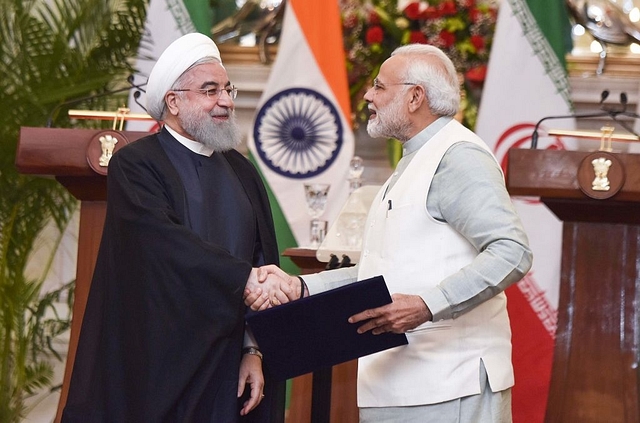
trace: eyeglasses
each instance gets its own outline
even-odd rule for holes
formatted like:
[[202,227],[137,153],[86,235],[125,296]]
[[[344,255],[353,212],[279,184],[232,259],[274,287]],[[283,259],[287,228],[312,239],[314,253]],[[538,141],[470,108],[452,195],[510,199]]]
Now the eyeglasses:
[[207,96],[208,99],[213,100],[217,100],[224,90],[228,94],[231,99],[235,99],[237,96],[237,88],[234,86],[229,86],[221,89],[219,88],[197,89],[175,89],[170,91],[181,92],[190,91],[199,93]]
[[377,91],[384,90],[386,86],[403,85],[404,85],[416,86],[420,84],[409,82],[403,82],[395,83],[383,84],[379,82],[377,78],[373,81],[372,89],[373,88],[377,93]]

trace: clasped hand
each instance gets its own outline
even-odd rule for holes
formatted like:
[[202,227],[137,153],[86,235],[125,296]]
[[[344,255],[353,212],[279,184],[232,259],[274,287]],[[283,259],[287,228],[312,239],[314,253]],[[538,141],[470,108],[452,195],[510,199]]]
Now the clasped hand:
[[253,268],[246,285],[244,293],[244,300],[246,305],[255,311],[263,310],[272,306],[276,306],[282,304],[301,298],[301,282],[298,278],[289,275],[275,265],[268,265],[258,268]]
[[[431,312],[419,295],[392,294],[392,302],[384,306],[372,309],[365,310],[350,317],[349,323],[361,323],[358,329],[358,333],[364,333],[370,331],[375,335],[387,332],[404,333],[432,319]],[[296,277],[292,277],[273,264],[255,269],[252,273],[254,279],[248,282],[244,294],[245,304],[253,310],[258,311],[301,298],[301,281]]]

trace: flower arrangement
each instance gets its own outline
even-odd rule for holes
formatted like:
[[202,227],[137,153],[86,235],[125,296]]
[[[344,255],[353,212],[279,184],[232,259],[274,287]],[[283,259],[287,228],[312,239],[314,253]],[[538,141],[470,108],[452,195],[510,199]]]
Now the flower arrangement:
[[413,43],[433,44],[443,50],[451,59],[461,75],[462,90],[461,122],[470,128],[474,128],[482,86],[486,75],[486,69],[497,16],[497,0],[340,0],[344,40],[354,124],[366,121],[366,104],[362,97],[377,74],[380,66],[398,46]]

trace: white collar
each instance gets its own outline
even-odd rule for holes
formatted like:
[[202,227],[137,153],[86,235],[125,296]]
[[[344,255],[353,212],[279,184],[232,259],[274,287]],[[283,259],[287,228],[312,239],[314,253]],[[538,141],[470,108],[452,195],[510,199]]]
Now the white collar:
[[201,143],[197,141],[192,140],[178,133],[166,124],[165,123],[165,127],[170,134],[179,142],[194,153],[205,156],[209,157],[215,152],[212,148]]

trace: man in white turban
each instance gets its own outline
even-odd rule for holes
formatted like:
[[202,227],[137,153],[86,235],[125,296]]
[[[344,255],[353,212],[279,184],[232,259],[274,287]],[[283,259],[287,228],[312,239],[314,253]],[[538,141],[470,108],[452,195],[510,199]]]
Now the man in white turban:
[[[267,368],[262,372],[262,356],[250,333],[245,329],[243,295],[244,288],[257,288],[256,268],[265,264],[277,264],[279,256],[267,193],[253,165],[233,148],[241,141],[234,114],[235,88],[231,84],[215,43],[203,34],[187,34],[167,47],[150,74],[147,89],[148,114],[164,123],[162,130],[132,143],[115,152],[109,163],[107,209],[104,231],[79,340],[63,422],[159,422],[283,422],[284,384],[270,382]],[[267,292],[285,302],[294,288],[269,280]]]

